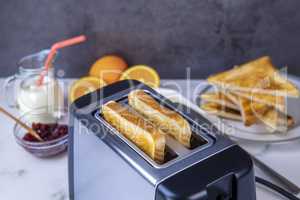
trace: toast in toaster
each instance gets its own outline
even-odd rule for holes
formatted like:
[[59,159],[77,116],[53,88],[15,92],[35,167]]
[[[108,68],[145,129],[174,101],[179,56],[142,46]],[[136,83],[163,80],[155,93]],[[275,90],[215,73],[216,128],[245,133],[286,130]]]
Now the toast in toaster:
[[289,81],[285,78],[281,76],[272,63],[270,57],[266,56],[249,62],[240,66],[235,67],[232,69],[209,77],[208,82],[212,84],[222,88],[244,92],[251,92],[276,95],[295,97],[299,97],[299,92],[296,86]]
[[176,112],[166,108],[158,103],[155,99],[141,90],[135,90],[130,93],[128,97],[129,101],[129,105],[131,106],[138,112],[166,133],[172,136],[179,142],[185,146],[185,147],[190,148],[190,144],[192,133],[190,125],[181,115]]
[[166,144],[165,133],[159,129],[155,127],[152,123],[146,120],[142,117],[132,112],[126,107],[114,101],[111,101],[102,106],[102,114],[105,120],[119,132],[136,145],[155,161],[159,163],[164,163],[165,148]]

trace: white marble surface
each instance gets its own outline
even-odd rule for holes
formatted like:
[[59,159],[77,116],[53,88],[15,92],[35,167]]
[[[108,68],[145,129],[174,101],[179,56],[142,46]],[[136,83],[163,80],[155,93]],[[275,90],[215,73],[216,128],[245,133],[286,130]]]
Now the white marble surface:
[[[0,199],[7,200],[68,200],[68,178],[67,155],[66,153],[50,159],[40,159],[33,156],[25,151],[15,142],[13,134],[13,122],[2,115],[0,115],[1,128],[0,141]],[[300,182],[299,172],[300,160],[300,142],[296,142],[281,147],[273,146],[266,151],[263,151],[263,156],[267,157],[270,165],[282,163],[282,169],[289,172],[297,177],[298,182]],[[187,88],[195,88],[198,82],[199,81],[193,81],[189,83],[177,80],[171,82],[162,81],[163,86],[178,85],[183,88],[182,91],[186,97],[191,97],[192,92],[189,92]],[[258,200],[279,200],[283,198],[262,187],[258,186],[257,193]],[[1,87],[0,105],[5,107],[4,100],[5,96]],[[251,148],[254,153],[260,153],[262,148],[258,147]],[[265,177],[264,173],[257,169],[256,168],[256,173],[261,176]],[[3,80],[0,80],[0,85],[3,85]],[[9,110],[15,113],[17,112],[11,109]]]

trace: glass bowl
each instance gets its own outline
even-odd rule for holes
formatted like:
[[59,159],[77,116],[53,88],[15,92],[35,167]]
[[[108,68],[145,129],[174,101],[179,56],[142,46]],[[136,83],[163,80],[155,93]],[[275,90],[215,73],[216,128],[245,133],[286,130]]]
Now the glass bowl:
[[[25,150],[38,157],[49,157],[54,156],[65,151],[66,151],[68,143],[68,134],[56,139],[48,141],[40,142],[32,142],[24,140],[23,138],[28,132],[18,124],[15,124],[14,129],[14,134],[16,142],[25,149]],[[47,112],[46,113],[44,108],[38,112],[35,111],[33,115],[33,112],[27,113],[20,117],[21,121],[26,124],[30,127],[32,127],[32,123],[52,124],[56,123],[60,125],[68,125],[68,113],[66,110],[62,110]]]

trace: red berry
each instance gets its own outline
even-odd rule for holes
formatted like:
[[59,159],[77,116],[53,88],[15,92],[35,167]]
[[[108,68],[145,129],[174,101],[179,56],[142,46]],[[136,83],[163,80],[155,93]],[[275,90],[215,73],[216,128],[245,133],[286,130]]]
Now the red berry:
[[[56,139],[65,135],[68,134],[68,126],[66,125],[60,125],[56,123],[54,124],[48,124],[34,123],[33,122],[32,127],[43,140],[48,141]],[[24,140],[32,142],[37,142],[39,141],[29,134],[26,134],[23,138]]]
[[32,127],[34,130],[37,130],[37,125],[38,124],[34,123],[33,122]]
[[41,123],[37,123],[36,126],[37,131],[38,130],[41,129]]
[[23,140],[31,142],[38,142],[38,141],[35,137],[28,133],[23,137]]

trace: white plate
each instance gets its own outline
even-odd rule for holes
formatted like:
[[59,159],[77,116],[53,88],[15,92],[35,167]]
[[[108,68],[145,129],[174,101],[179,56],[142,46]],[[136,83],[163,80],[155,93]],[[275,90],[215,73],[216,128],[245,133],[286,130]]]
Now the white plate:
[[[246,127],[240,122],[230,120],[222,119],[218,117],[210,115],[207,115],[207,113],[199,107],[200,100],[196,100],[196,104],[187,99],[177,92],[169,89],[160,88],[156,90],[168,98],[172,101],[186,105],[207,118],[219,129],[225,134],[229,136],[234,139],[241,140],[255,141],[257,142],[272,143],[285,142],[293,140],[300,139],[300,99],[288,99],[287,103],[288,107],[288,111],[289,115],[293,116],[295,121],[295,125],[285,133],[276,133],[278,132],[271,133],[266,130],[265,126],[258,124],[250,127]],[[300,88],[300,79],[293,77],[288,78],[296,85]],[[199,92],[199,94],[214,89],[207,84],[207,87],[202,88]]]

